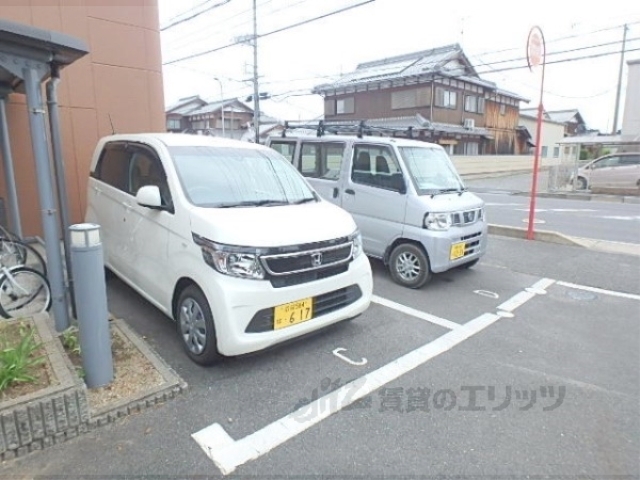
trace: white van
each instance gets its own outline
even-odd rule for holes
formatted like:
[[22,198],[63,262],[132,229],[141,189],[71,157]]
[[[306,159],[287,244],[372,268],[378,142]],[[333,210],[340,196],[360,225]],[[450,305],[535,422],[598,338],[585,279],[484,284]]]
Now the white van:
[[466,190],[449,157],[441,146],[411,139],[370,136],[296,134],[295,130],[285,131],[283,135],[268,137],[266,144],[289,159],[323,197],[350,212],[355,219],[362,234],[365,254],[384,260],[395,282],[410,288],[419,288],[429,280],[432,273],[444,272],[458,266],[471,267],[486,252],[487,230],[483,200]]
[[222,356],[233,356],[253,352],[357,316],[368,308],[372,293],[372,274],[368,259],[362,252],[361,237],[351,215],[320,197],[286,159],[267,147],[239,141],[186,134],[132,134],[108,136],[100,140],[95,150],[89,179],[86,221],[101,225],[106,266],[141,295],[176,322],[187,353],[194,362],[205,365],[215,362]]

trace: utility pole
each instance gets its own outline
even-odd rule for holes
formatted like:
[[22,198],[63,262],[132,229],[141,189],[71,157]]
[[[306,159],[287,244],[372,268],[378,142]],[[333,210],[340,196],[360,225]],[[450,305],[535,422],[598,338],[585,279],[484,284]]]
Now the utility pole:
[[255,143],[259,144],[260,135],[259,130],[260,120],[259,97],[258,72],[258,64],[257,41],[258,37],[257,32],[257,0],[253,0],[253,47],[254,67],[253,72],[254,94],[254,119],[255,139]]
[[226,137],[225,130],[225,120],[224,111],[225,105],[223,89],[222,82],[219,78],[215,77],[212,78],[215,80],[219,83],[221,95],[221,111],[222,133],[222,137]]
[[620,62],[619,73],[615,105],[612,134],[616,134],[618,121],[620,99],[621,93],[622,79],[624,63],[624,58],[626,47],[626,42],[628,27],[625,23],[624,28],[622,46]]

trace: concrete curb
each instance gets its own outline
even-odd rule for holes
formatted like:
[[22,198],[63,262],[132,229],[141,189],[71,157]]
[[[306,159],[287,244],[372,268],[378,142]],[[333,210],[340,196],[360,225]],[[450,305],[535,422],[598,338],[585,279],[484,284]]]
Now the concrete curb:
[[[621,254],[635,256],[640,256],[640,244],[635,244],[600,240],[568,236],[554,231],[534,230],[534,240],[558,244],[581,247],[600,252]],[[527,229],[520,227],[515,227],[491,224],[488,227],[489,234],[514,238],[523,239],[527,239]]]

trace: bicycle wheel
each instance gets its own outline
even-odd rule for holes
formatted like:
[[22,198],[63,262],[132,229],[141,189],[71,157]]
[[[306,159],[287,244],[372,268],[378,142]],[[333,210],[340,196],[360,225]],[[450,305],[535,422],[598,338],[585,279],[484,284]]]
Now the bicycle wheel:
[[0,263],[4,266],[8,268],[16,266],[25,266],[33,268],[46,276],[47,272],[46,267],[46,262],[40,253],[32,246],[21,241],[14,240],[2,239],[0,242]]
[[0,279],[0,314],[5,318],[16,318],[30,316],[47,311],[51,308],[51,294],[49,284],[47,278],[40,272],[32,268],[23,266],[17,266],[10,268],[3,267]]

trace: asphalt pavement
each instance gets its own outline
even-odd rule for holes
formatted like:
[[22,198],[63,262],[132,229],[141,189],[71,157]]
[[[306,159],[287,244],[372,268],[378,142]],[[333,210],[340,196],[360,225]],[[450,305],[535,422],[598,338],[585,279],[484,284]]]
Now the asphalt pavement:
[[372,478],[413,476],[419,478],[523,478],[559,476],[578,478],[637,478],[640,474],[640,421],[638,415],[640,348],[640,257],[596,252],[577,247],[491,236],[487,255],[475,268],[438,274],[423,290],[404,289],[391,282],[381,263],[372,260],[376,298],[370,309],[362,316],[295,343],[263,353],[228,360],[216,367],[202,368],[191,363],[181,349],[173,324],[116,278],[107,284],[111,313],[126,320],[189,384],[188,390],[176,400],[30,456],[2,465],[0,476],[39,477],[137,476],[202,477],[257,478]]

